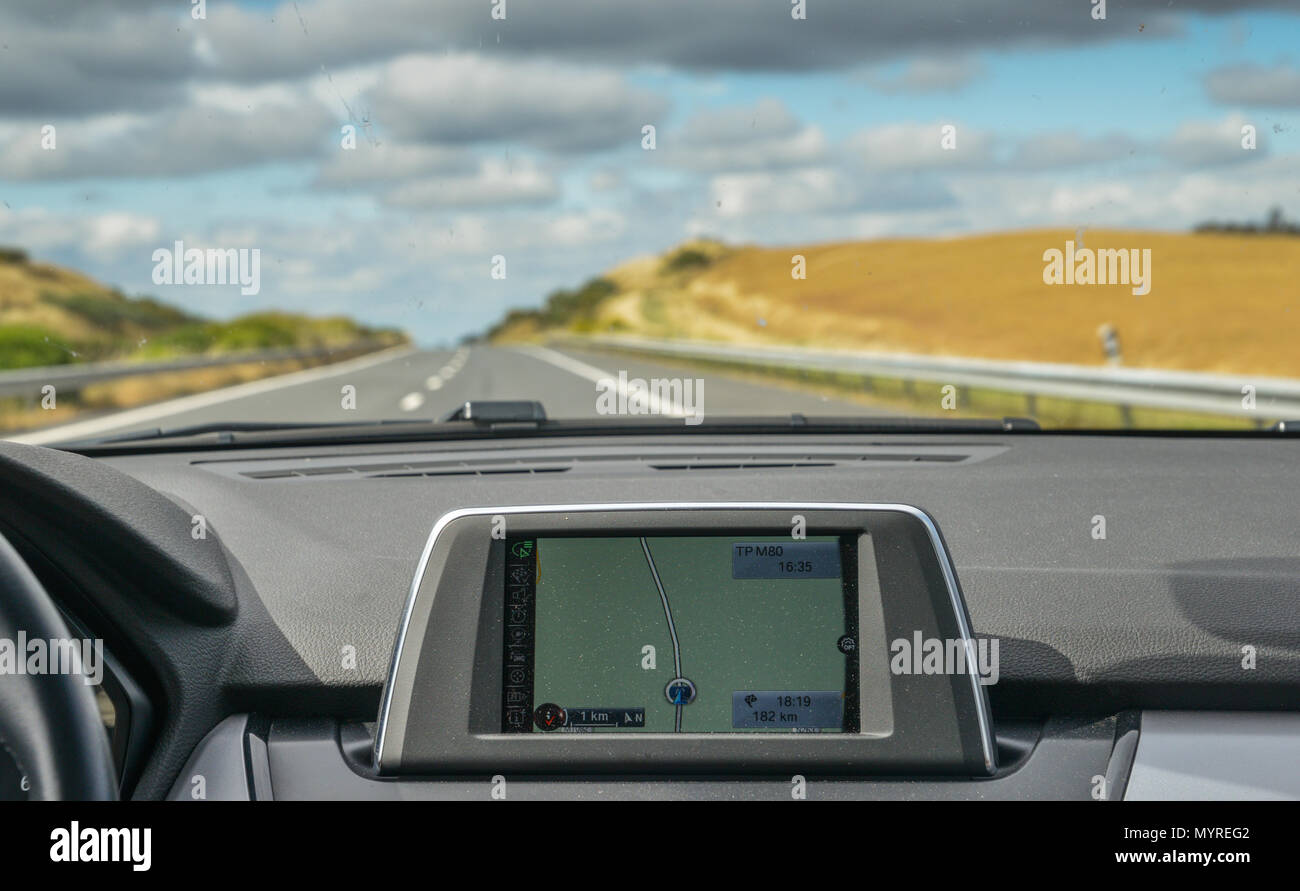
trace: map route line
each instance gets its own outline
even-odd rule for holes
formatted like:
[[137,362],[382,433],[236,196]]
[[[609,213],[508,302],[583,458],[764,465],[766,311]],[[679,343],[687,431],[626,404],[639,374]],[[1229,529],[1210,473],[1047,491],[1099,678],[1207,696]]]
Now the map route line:
[[[646,537],[643,536],[639,539],[654,581],[659,593],[664,610],[673,647],[675,678],[682,678],[682,671],[680,645],[667,595],[652,557]],[[679,701],[675,705],[675,732],[681,732],[683,704]]]

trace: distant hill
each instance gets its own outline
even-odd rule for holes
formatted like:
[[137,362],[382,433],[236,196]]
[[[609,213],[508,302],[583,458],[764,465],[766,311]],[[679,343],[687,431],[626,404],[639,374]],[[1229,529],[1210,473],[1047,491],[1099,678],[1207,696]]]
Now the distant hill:
[[[691,241],[661,256],[642,257],[616,267],[576,290],[553,293],[539,310],[513,310],[488,333],[498,341],[539,340],[552,333],[615,333],[760,344],[782,344],[1085,364],[1105,363],[1097,328],[1108,323],[1118,330],[1125,365],[1300,377],[1300,351],[1294,347],[1300,328],[1300,239],[1283,234],[1181,233],[1087,229],[1018,231],[947,239],[891,239],[782,247],[729,246],[715,241]],[[1130,285],[1046,285],[1044,251],[1064,248],[1067,240],[1089,249],[1115,248],[1151,250],[1150,293],[1135,295]],[[804,258],[806,279],[792,277],[796,254]]]
[[133,298],[71,270],[49,264],[32,262],[22,250],[0,247],[0,368],[41,366],[110,359],[157,359],[175,356],[287,347],[344,346],[364,340],[402,342],[406,338],[400,331],[371,329],[345,317],[318,318],[279,312],[252,313],[229,321],[212,321],[148,297]]

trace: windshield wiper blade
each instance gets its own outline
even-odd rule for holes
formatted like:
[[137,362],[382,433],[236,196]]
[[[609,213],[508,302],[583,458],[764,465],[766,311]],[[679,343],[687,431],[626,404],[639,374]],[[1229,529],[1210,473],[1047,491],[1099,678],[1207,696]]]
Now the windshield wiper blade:
[[533,425],[545,422],[547,418],[543,405],[537,401],[511,401],[476,400],[467,402],[438,420],[414,418],[370,420],[343,422],[214,422],[170,428],[152,428],[91,440],[87,444],[101,445],[161,439],[181,438],[217,434],[219,441],[238,433],[367,428],[375,425],[428,424],[467,421],[494,429],[501,425],[513,422],[526,422]]
[[558,436],[746,434],[798,433],[803,434],[983,434],[1039,432],[1040,428],[1033,420],[1013,418],[976,419],[878,416],[807,416],[800,414],[751,417],[726,416],[706,419],[698,425],[684,425],[682,419],[662,416],[629,416],[549,420],[538,402],[513,403],[514,409],[476,400],[465,417],[464,406],[444,421],[416,418],[347,422],[288,423],[268,422],[228,422],[141,431],[90,441],[55,443],[51,446],[85,454],[109,455],[136,451],[298,445],[313,445],[488,438],[518,436]]
[[169,428],[152,428],[86,441],[85,444],[101,445],[161,439],[181,438],[213,434],[229,436],[243,432],[300,431],[298,430],[368,427],[376,425],[413,423],[412,419],[383,419],[375,421],[328,422],[216,422]]

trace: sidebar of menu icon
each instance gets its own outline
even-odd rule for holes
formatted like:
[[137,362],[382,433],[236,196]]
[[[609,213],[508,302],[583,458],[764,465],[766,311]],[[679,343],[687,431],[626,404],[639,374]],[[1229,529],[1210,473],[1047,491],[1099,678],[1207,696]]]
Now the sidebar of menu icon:
[[526,733],[532,730],[535,616],[535,593],[537,556],[535,539],[506,539],[506,571],[504,647],[502,733]]

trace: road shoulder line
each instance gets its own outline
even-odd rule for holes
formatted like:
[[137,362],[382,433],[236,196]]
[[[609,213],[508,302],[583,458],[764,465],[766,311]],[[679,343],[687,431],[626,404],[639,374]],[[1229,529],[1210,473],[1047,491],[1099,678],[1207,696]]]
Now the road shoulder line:
[[157,420],[169,416],[287,387],[310,383],[331,377],[358,371],[401,358],[418,351],[414,346],[403,345],[342,362],[271,377],[169,400],[82,421],[73,421],[58,426],[7,437],[8,441],[33,445],[42,445],[79,439],[98,435],[136,424]]

